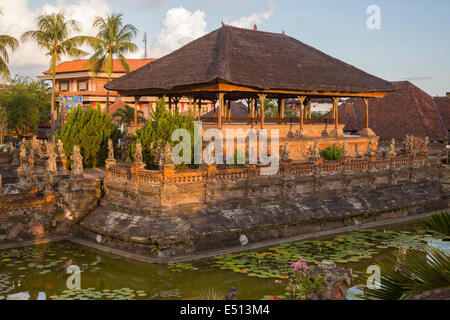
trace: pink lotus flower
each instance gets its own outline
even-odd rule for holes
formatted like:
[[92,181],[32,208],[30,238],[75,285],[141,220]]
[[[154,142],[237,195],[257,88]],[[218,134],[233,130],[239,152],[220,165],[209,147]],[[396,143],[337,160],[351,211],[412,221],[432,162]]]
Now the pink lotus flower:
[[307,264],[304,258],[303,257],[299,257],[299,260],[290,265],[290,267],[294,269],[294,271],[298,272],[300,275],[300,273],[305,274],[308,269],[309,269]]

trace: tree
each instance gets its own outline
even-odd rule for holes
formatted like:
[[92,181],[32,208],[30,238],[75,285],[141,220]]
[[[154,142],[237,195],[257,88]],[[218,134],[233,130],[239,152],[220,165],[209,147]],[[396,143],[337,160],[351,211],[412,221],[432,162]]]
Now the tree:
[[[19,46],[18,40],[13,37],[6,35],[0,35],[0,75],[9,79],[10,75],[10,73],[9,69],[7,65],[9,63],[9,59],[8,50],[9,49],[13,51]],[[2,14],[1,10],[0,14]]]
[[[111,81],[111,77],[113,72],[114,62],[114,57],[118,58],[121,64],[127,73],[132,71],[124,54],[136,52],[138,48],[137,45],[132,42],[137,34],[137,30],[133,25],[129,24],[123,25],[123,14],[119,13],[115,13],[103,18],[97,16],[93,24],[93,27],[98,29],[97,37],[86,37],[85,39],[95,52],[90,58],[88,63],[92,71],[96,73],[103,71],[107,73],[108,78],[108,82]],[[109,113],[109,90],[107,93],[107,113]]]
[[15,132],[19,138],[30,135],[37,129],[39,124],[48,121],[50,117],[50,97],[51,95],[49,86],[44,82],[26,77],[16,76],[5,89],[0,91],[0,106],[6,109],[8,120],[8,128],[11,132]]
[[133,141],[128,147],[128,159],[133,161],[134,157],[136,143],[139,139],[141,143],[143,152],[143,159],[149,168],[155,169],[158,168],[161,154],[165,147],[168,143],[172,146],[178,142],[171,142],[171,137],[174,130],[182,128],[189,130],[191,137],[191,148],[194,149],[194,143],[193,139],[194,135],[194,122],[192,116],[185,119],[176,111],[172,115],[167,109],[165,103],[165,98],[161,98],[156,103],[156,107],[152,114],[152,120],[147,122],[144,128],[136,130],[136,135],[132,137]]
[[[117,117],[121,117],[120,118],[119,124],[124,124],[131,125],[131,123],[134,123],[134,115],[135,111],[134,108],[129,106],[130,105],[125,105],[125,107],[123,108],[119,108],[112,116],[113,118]],[[144,117],[143,118],[143,113],[142,111],[138,111],[138,123],[145,123],[146,121]]]
[[8,118],[6,110],[6,108],[0,106],[0,146],[3,145],[3,140],[4,132],[7,130],[8,126]]
[[63,142],[65,154],[69,156],[73,154],[73,149],[74,145],[79,145],[83,159],[83,163],[85,167],[96,167],[104,164],[108,154],[108,139],[112,139],[115,146],[120,136],[120,132],[114,124],[110,115],[101,113],[100,106],[96,108],[89,108],[86,112],[80,105],[71,111],[67,119],[66,123],[62,126],[61,130],[56,132],[56,138]]
[[55,131],[55,121],[56,117],[55,110],[55,96],[56,88],[55,81],[56,66],[60,63],[63,56],[74,58],[79,58],[87,55],[87,52],[80,49],[83,42],[84,37],[79,36],[75,37],[71,37],[72,33],[79,32],[80,28],[75,20],[67,20],[63,13],[59,13],[47,14],[43,15],[38,18],[38,30],[33,30],[25,32],[21,38],[22,42],[29,41],[34,41],[43,49],[47,51],[46,55],[50,57],[50,67],[48,72],[52,77],[51,113],[51,130],[53,138]]

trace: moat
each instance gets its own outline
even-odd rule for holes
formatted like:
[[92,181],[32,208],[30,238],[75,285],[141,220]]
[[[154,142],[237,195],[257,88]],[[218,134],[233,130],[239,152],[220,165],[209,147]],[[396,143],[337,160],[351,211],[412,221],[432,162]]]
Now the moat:
[[[220,256],[190,263],[182,263],[166,265],[157,265],[134,261],[69,242],[64,241],[43,245],[25,247],[0,251],[0,300],[18,298],[34,300],[85,300],[100,299],[123,300],[136,299],[140,300],[167,299],[202,299],[202,295],[209,289],[225,294],[230,287],[237,288],[237,299],[267,299],[274,296],[282,297],[286,286],[284,274],[292,262],[302,255],[311,266],[323,260],[336,262],[340,267],[353,269],[352,289],[347,292],[347,299],[354,299],[353,293],[358,293],[357,285],[361,283],[360,277],[375,261],[384,259],[392,252],[403,246],[412,249],[420,249],[430,245],[450,252],[450,242],[445,242],[432,238],[421,231],[421,222],[407,224],[390,226],[376,229],[362,230],[331,237],[284,244],[261,250]],[[80,268],[80,289],[70,287],[70,269]]]

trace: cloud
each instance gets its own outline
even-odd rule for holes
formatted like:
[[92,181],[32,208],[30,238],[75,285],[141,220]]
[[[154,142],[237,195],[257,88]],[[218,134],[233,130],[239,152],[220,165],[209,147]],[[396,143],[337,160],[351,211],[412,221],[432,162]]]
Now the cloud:
[[240,19],[230,22],[226,22],[227,24],[238,27],[245,28],[249,28],[253,27],[254,24],[260,24],[271,17],[274,13],[276,8],[275,9],[275,5],[272,0],[268,0],[266,4],[267,8],[267,11],[258,14],[254,13],[249,16],[240,18]]
[[167,54],[206,34],[206,29],[207,25],[204,12],[199,10],[191,12],[181,6],[180,8],[173,8],[168,10],[164,18],[161,22],[161,31],[153,43],[149,51],[150,56],[153,57],[158,58]]
[[[19,39],[24,32],[37,29],[36,21],[39,16],[46,13],[51,13],[63,11],[68,19],[73,19],[79,22],[81,29],[81,33],[87,35],[92,35],[96,32],[92,28],[92,22],[96,16],[104,16],[111,12],[106,0],[79,0],[74,4],[67,4],[64,0],[58,1],[57,5],[46,4],[35,11],[31,10],[28,5],[28,0],[16,0],[12,1],[8,1],[8,5],[0,4],[0,8],[4,14],[0,18],[0,34],[8,34]],[[49,60],[44,51],[31,41],[23,44],[21,43],[19,49],[14,52],[10,55],[10,68],[15,69],[32,68],[41,67],[43,72],[47,67]]]
[[140,8],[158,8],[162,7],[167,4],[168,4],[169,0],[117,0],[124,3],[134,3]]
[[429,76],[412,76],[414,77],[409,77],[401,79],[401,80],[406,81],[421,81],[432,80],[433,78]]

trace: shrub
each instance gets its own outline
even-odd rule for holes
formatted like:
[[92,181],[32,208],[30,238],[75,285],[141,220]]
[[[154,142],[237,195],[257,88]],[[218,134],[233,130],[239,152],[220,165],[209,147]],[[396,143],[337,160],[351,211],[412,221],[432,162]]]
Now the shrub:
[[330,146],[325,149],[321,151],[320,155],[325,159],[329,161],[334,161],[339,160],[339,158],[342,152],[342,150],[340,147],[336,146]]
[[[171,137],[174,130],[181,128],[187,129],[191,135],[191,146],[193,151],[194,145],[194,122],[192,117],[184,118],[176,111],[173,115],[167,110],[164,98],[157,100],[155,109],[152,113],[152,120],[148,121],[142,129],[136,130],[136,134],[132,136],[132,142],[128,147],[128,159],[133,162],[136,143],[139,139],[141,143],[143,152],[143,160],[149,169],[157,169],[159,166],[159,158],[167,143],[168,143],[172,146],[179,142],[172,142]],[[192,158],[194,154],[192,151]]]
[[102,115],[99,105],[96,109],[90,108],[85,112],[80,105],[71,111],[66,122],[63,126],[60,131],[56,132],[56,139],[61,139],[64,145],[64,150],[67,157],[73,154],[73,149],[74,145],[79,145],[83,159],[83,165],[88,168],[100,166],[104,165],[105,160],[108,155],[108,139],[112,139],[115,146],[120,136],[120,132],[114,124],[110,115],[106,114]]

